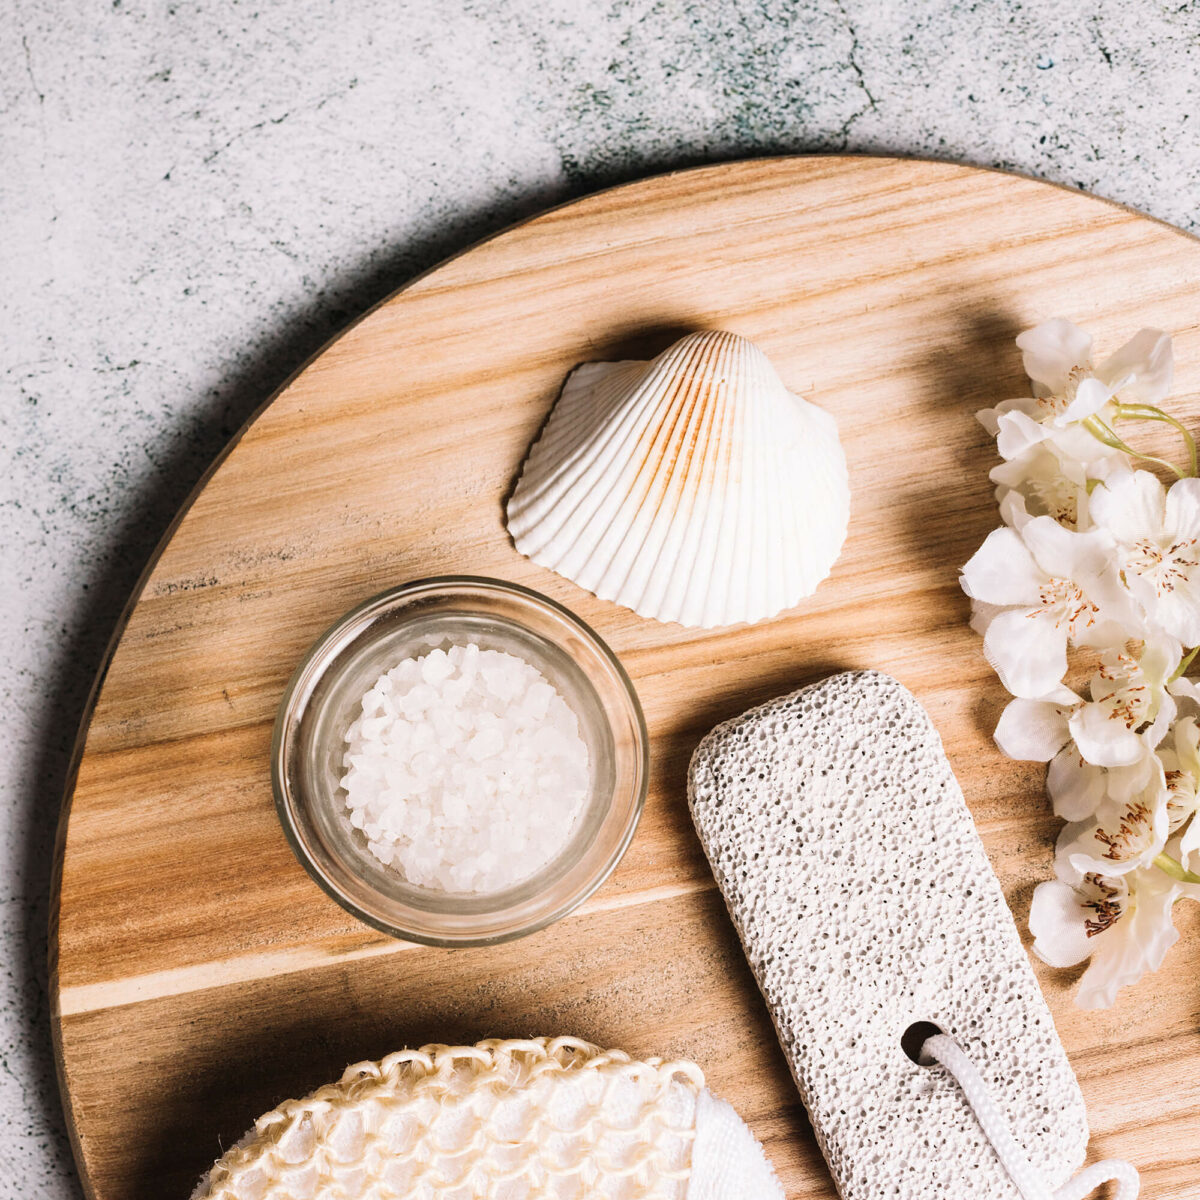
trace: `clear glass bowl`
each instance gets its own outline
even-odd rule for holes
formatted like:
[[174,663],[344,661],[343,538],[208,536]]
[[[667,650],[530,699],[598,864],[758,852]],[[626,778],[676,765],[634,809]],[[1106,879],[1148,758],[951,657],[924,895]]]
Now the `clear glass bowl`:
[[[444,947],[495,943],[531,933],[566,915],[599,887],[620,860],[637,827],[647,788],[648,750],[644,718],[632,684],[614,654],[590,628],[562,606],[530,590],[498,580],[450,576],[412,582],[371,599],[342,618],[320,638],[291,679],[281,703],[272,745],[272,775],[277,810],[292,848],[311,876],[336,900],[364,922],[397,937]],[[345,732],[358,714],[362,697],[382,673],[404,658],[466,641],[514,654],[537,667],[574,710],[589,752],[590,792],[574,834],[558,856],[535,874],[511,888],[491,894],[455,894],[412,885],[369,853],[363,834],[349,825],[340,788]]]

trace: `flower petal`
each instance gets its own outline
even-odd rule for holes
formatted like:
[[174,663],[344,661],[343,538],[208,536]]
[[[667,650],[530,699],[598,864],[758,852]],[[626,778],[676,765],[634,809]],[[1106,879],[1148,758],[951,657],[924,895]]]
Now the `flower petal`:
[[1200,705],[1200,687],[1194,679],[1184,676],[1174,680],[1168,684],[1168,691],[1174,696],[1190,700]]
[[1194,717],[1189,717],[1179,721],[1173,730],[1175,751],[1181,768],[1187,771],[1200,781],[1200,727]]
[[1018,490],[1002,487],[997,488],[997,501],[1001,518],[1005,525],[1013,529],[1019,534],[1032,517],[1027,508],[1025,499]]
[[[1200,818],[1193,814],[1192,818],[1184,828],[1180,841],[1180,850],[1183,857],[1188,858],[1200,849]],[[1191,868],[1194,872],[1196,867]]]
[[1127,766],[1136,762],[1146,753],[1146,746],[1141,737],[1119,720],[1113,718],[1112,711],[1100,704],[1090,702],[1083,705],[1070,717],[1069,726],[1070,734],[1083,758],[1096,766],[1108,767]]
[[1082,821],[1092,816],[1105,797],[1105,774],[1103,770],[1085,762],[1075,747],[1069,744],[1051,761],[1047,776],[1047,791],[1051,798],[1055,814],[1067,821]]
[[1042,882],[1034,890],[1029,919],[1029,928],[1035,939],[1033,949],[1036,954],[1051,966],[1060,968],[1074,966],[1088,957],[1093,950],[1085,926],[1080,894],[1068,884],[1057,880]]
[[1094,489],[1091,498],[1091,516],[1096,525],[1104,527],[1122,544],[1131,545],[1144,540],[1157,541],[1162,532],[1166,511],[1167,493],[1161,482],[1149,471],[1116,472],[1104,483]]
[[960,582],[965,593],[973,599],[994,605],[1009,606],[1015,605],[1032,606],[1039,602],[1042,577],[1021,537],[1009,528],[999,528],[988,535],[983,544],[963,568]]
[[[1061,427],[1051,426],[1051,433],[1047,441],[1062,457],[1080,463],[1087,477],[1094,479],[1105,479],[1111,472],[1113,463],[1123,464],[1126,458],[1123,452],[1102,442],[1080,423],[1071,423]],[[1112,415],[1107,405],[1099,415],[1107,421]]]
[[1003,458],[1009,460],[1023,457],[1050,436],[1051,428],[1019,411],[1010,411],[999,416],[997,420],[997,449]]
[[[1096,596],[1097,591],[1103,594],[1106,590],[1093,584],[1092,593],[1094,599],[1099,599],[1106,610],[1106,616],[1075,632],[1074,644],[1081,647],[1090,647],[1103,649],[1130,639],[1137,639],[1143,632],[1144,621],[1137,607],[1127,595],[1118,595],[1115,601],[1103,596]],[[1110,615],[1115,615],[1118,619],[1110,619]]]
[[1066,631],[1058,626],[1053,618],[1035,610],[1019,609],[999,613],[989,624],[984,640],[984,655],[996,671],[1005,687],[1017,698],[1042,699],[1057,690],[1066,672]]
[[1178,640],[1164,635],[1148,638],[1139,658],[1139,667],[1149,682],[1156,688],[1162,687],[1174,672],[1182,655],[1182,647]]
[[1138,736],[1145,746],[1151,750],[1157,748],[1166,736],[1177,715],[1177,705],[1175,699],[1168,693],[1164,692],[1159,699],[1158,711],[1150,725],[1143,729]]
[[1001,402],[993,408],[987,408],[976,411],[976,417],[988,433],[994,438],[998,435],[999,429],[998,421],[1000,416],[1012,411],[1018,411],[1032,417],[1038,408],[1037,400],[1029,397],[1022,397]]
[[1034,517],[1021,531],[1021,538],[1038,566],[1047,576],[1071,580],[1087,585],[1089,581],[1098,578],[1111,567],[1113,542],[1106,530],[1093,530],[1081,533],[1067,529],[1049,516]]
[[1126,399],[1156,406],[1169,392],[1173,374],[1173,354],[1171,337],[1162,331],[1150,328],[1144,328],[1096,369],[1096,375],[1114,392],[1122,392]]
[[1200,537],[1200,479],[1188,477],[1176,481],[1167,492],[1165,504],[1164,523],[1166,533],[1173,541],[1181,541]]
[[1076,367],[1090,368],[1092,339],[1084,330],[1062,318],[1054,318],[1022,333],[1016,338],[1016,344],[1022,351],[1025,371],[1035,383],[1039,384],[1050,393],[1058,395],[1065,392],[1072,372]]
[[1074,422],[1081,421],[1099,412],[1112,397],[1112,390],[1097,378],[1087,378],[1080,381],[1074,398],[1064,411],[1054,417],[1054,424],[1061,427]]
[[1048,762],[1061,751],[1069,739],[1066,708],[1062,705],[1027,699],[1014,699],[1006,707],[995,730],[994,738],[997,745],[1006,756],[1016,760]]
[[1182,581],[1170,589],[1154,592],[1147,588],[1145,580],[1138,590],[1139,596],[1144,596],[1143,605],[1151,605],[1154,618],[1168,634],[1177,638],[1182,644],[1192,647],[1200,644],[1200,577],[1191,586]]
[[1105,773],[1106,794],[1115,801],[1124,802],[1137,793],[1145,791],[1153,782],[1165,787],[1165,779],[1159,774],[1161,767],[1154,755],[1148,753],[1136,763],[1126,766],[1108,769]]
[[983,601],[972,599],[971,604],[971,611],[970,628],[980,636],[984,636],[992,620],[998,614],[1009,610],[1006,606],[989,604]]

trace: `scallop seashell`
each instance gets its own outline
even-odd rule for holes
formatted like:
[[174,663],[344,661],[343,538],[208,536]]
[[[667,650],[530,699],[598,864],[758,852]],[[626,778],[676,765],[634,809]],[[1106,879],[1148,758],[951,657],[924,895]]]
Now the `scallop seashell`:
[[423,1200],[631,1200],[785,1200],[783,1192],[758,1142],[731,1107],[708,1093],[701,1070],[690,1062],[637,1061],[624,1053],[566,1037],[482,1042],[472,1046],[431,1045],[348,1067],[341,1080],[261,1116],[246,1136],[220,1159],[194,1191],[192,1200],[375,1200],[384,1196]]
[[715,331],[689,334],[650,362],[587,363],[571,373],[538,441],[533,445],[507,508],[507,525],[519,552],[596,594],[651,618],[704,628],[764,620],[811,594],[831,570],[846,537],[850,485],[834,417],[788,391],[764,353],[743,336]]

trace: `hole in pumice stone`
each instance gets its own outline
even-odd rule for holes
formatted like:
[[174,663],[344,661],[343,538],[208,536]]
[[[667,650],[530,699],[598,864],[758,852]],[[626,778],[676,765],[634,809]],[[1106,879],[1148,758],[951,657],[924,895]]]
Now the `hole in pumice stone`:
[[921,1066],[930,1065],[921,1061],[920,1055],[925,1042],[931,1037],[943,1034],[943,1030],[934,1023],[926,1021],[918,1021],[913,1023],[902,1033],[900,1041],[901,1047],[908,1058],[914,1063]]

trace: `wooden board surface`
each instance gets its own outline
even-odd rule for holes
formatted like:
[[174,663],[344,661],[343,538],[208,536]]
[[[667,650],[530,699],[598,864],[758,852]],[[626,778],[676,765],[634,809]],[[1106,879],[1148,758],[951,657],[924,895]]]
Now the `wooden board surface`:
[[[376,309],[322,353],[249,424],[181,517],[145,579],[101,684],[61,829],[52,949],[55,1029],[68,1116],[89,1194],[107,1200],[178,1197],[261,1110],[337,1075],[347,1063],[426,1041],[568,1032],[636,1053],[694,1057],[765,1142],[791,1197],[834,1196],[766,1016],[690,827],[683,783],[690,750],[715,721],[840,668],[877,667],[914,690],[939,728],[994,866],[1023,929],[1033,885],[1049,874],[1054,833],[1038,767],[1003,760],[989,736],[1005,698],[970,631],[956,572],[998,520],[987,474],[995,454],[973,411],[1028,388],[1012,339],[1020,329],[1055,314],[1080,321],[1109,349],[1144,324],[1176,334],[1176,411],[1200,421],[1200,242],[1114,205],[1020,178],[937,163],[822,157],[755,161],[677,173],[602,193],[524,224],[439,267]],[[537,588],[574,609],[609,641],[635,680],[653,738],[649,801],[634,843],[614,876],[579,913],[536,935],[503,947],[445,951],[398,944],[356,922],[323,893],[292,857],[273,812],[267,754],[275,711],[289,673],[322,629],[361,599],[412,578],[449,571],[497,576]],[[713,326],[748,335],[766,350],[790,387],[836,414],[850,465],[854,510],[844,555],[815,598],[774,622],[716,633],[655,624],[593,597],[515,554],[502,526],[502,500],[566,373],[580,361],[650,356],[683,332]],[[1162,970],[1101,1014],[1076,1011],[1069,996],[1076,973],[1037,968],[1091,1111],[1093,1157],[1125,1155],[1143,1171],[1147,1198],[1194,1198],[1200,1157],[1200,905],[1177,906],[1181,940]]]

